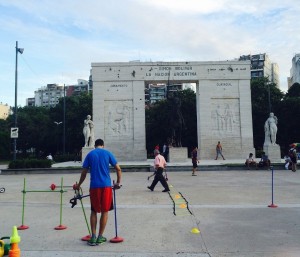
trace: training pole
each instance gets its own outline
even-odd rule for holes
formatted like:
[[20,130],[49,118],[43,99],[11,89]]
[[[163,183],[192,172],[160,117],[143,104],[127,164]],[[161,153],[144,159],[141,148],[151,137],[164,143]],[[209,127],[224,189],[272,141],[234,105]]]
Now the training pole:
[[63,230],[67,228],[66,226],[62,225],[62,212],[63,196],[63,191],[64,193],[63,186],[63,176],[61,179],[61,183],[60,198],[60,221],[59,225],[54,228],[56,230]]
[[[88,230],[89,234],[88,235],[81,238],[82,241],[89,241],[91,237],[91,232],[90,228],[86,215],[82,200],[82,198],[80,198],[81,205],[81,209],[82,208],[85,220]],[[80,189],[81,193],[82,196],[83,194],[83,193],[82,189]],[[79,191],[78,192],[79,194]]]
[[63,190],[63,177],[61,180],[61,189],[60,191],[48,190],[26,190],[26,179],[24,178],[23,190],[21,191],[23,194],[22,214],[22,225],[16,228],[19,230],[25,230],[29,228],[29,226],[25,225],[24,226],[25,208],[25,194],[28,193],[50,193],[48,192],[55,193],[59,193],[61,194],[60,209],[60,225],[54,228],[57,230],[62,230],[67,228],[67,227],[61,224],[62,220],[62,196],[64,192],[68,192],[65,190]]
[[274,171],[273,166],[271,166],[272,174],[272,202],[269,206],[268,204],[268,207],[273,208],[279,207],[278,206],[274,204]]
[[23,189],[22,194],[23,192],[23,197],[22,212],[22,225],[16,228],[19,230],[25,230],[29,228],[29,226],[24,225],[24,216],[25,206],[25,202],[26,186],[26,180],[24,177]]
[[116,204],[116,200],[115,185],[114,187],[115,183],[113,180],[113,194],[114,208],[115,224],[115,237],[111,239],[110,240],[111,243],[119,243],[124,241],[124,239],[123,238],[118,236],[117,229],[117,221]]

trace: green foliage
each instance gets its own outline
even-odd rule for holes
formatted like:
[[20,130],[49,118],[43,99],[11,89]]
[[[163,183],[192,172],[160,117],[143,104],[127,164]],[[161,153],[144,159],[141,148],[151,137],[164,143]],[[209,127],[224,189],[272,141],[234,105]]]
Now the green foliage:
[[300,97],[300,84],[298,83],[294,83],[288,90],[288,91],[285,96],[285,98],[298,97]]
[[1,120],[0,118],[0,143],[1,141],[0,148],[0,159],[3,160],[8,160],[10,157],[10,131],[8,130],[7,123],[5,120]]
[[18,117],[19,137],[17,141],[17,149],[22,151],[24,157],[28,157],[27,152],[30,148],[34,148],[37,153],[44,150],[47,142],[51,141],[49,133],[49,128],[51,120],[49,114],[51,110],[41,107],[24,107],[18,111]]
[[182,110],[183,118],[184,116],[185,126],[183,131],[182,140],[182,144],[187,147],[191,150],[193,148],[198,145],[197,134],[197,120],[196,99],[196,95],[194,91],[190,89],[186,89],[186,90],[181,91]]
[[47,151],[56,155],[61,155],[63,152],[63,137],[64,132],[63,129],[65,125],[65,153],[75,154],[79,152],[81,148],[84,144],[84,138],[82,132],[83,125],[83,121],[87,115],[92,115],[92,94],[83,93],[83,94],[76,96],[65,97],[65,123],[66,124],[56,125],[54,121],[60,122],[60,121],[64,122],[64,99],[61,98],[58,105],[51,109],[50,118],[52,121],[51,127],[54,133],[53,132],[53,142],[52,148]]
[[[83,121],[88,114],[92,114],[92,95],[82,94],[81,95],[68,97],[65,98],[65,124],[61,123],[60,125],[57,125],[53,122],[64,122],[64,98],[61,98],[59,104],[56,106],[51,108],[39,107],[19,107],[17,113],[17,126],[19,129],[19,137],[17,140],[17,159],[22,158],[27,158],[33,156],[37,158],[45,159],[48,154],[57,155],[62,155],[63,151],[63,145],[64,125],[65,125],[65,154],[74,154],[79,152],[84,143],[84,138],[82,134]],[[0,120],[0,138],[1,142],[0,147],[0,159],[11,159],[13,150],[13,141],[10,137],[10,128],[14,126],[14,115],[10,115],[6,121]]]
[[[171,129],[170,118],[172,115],[172,108],[171,103],[167,100],[163,100],[156,103],[148,109],[146,109],[146,146],[148,153],[152,153],[154,148],[158,143],[161,147],[165,143],[170,136],[172,128]],[[178,96],[181,101],[181,109],[184,120],[184,126],[182,134],[182,145],[191,148],[197,144],[197,129],[196,100],[196,96],[193,90],[189,89],[186,90],[180,91]]]
[[278,142],[284,152],[286,154],[289,148],[289,144],[294,143],[300,143],[300,135],[299,131],[300,117],[300,97],[288,97],[283,101],[279,104],[278,109],[277,116],[279,121],[278,126]]
[[9,169],[18,169],[35,168],[51,168],[52,161],[45,159],[47,160],[29,159],[20,159],[22,160],[11,161],[8,166]]

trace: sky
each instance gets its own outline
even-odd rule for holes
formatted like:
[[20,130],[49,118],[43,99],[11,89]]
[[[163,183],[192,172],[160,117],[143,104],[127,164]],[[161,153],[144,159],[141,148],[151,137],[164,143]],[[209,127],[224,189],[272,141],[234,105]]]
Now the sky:
[[213,61],[232,60],[242,55],[267,53],[272,61],[279,65],[280,77],[280,89],[285,92],[287,88],[287,78],[290,74],[293,56],[300,51],[300,7],[299,0],[250,0],[96,0],[0,0],[0,103],[15,106],[15,92],[16,40],[19,48],[24,48],[23,54],[18,54],[18,81],[17,102],[18,106],[26,106],[26,98],[34,97],[34,91],[51,83],[70,85],[77,84],[77,79],[88,79],[92,62],[126,62],[136,60],[143,62],[154,61]]

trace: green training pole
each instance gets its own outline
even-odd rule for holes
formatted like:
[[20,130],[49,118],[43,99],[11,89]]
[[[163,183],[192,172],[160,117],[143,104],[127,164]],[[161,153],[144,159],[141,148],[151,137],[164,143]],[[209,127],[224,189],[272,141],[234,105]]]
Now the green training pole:
[[22,225],[17,228],[19,230],[25,230],[29,228],[29,226],[24,225],[24,218],[25,206],[25,202],[26,186],[26,180],[24,177],[23,190],[24,191],[20,191],[23,193],[23,197],[22,212]]
[[55,230],[63,230],[67,228],[66,226],[62,225],[62,208],[63,194],[64,190],[63,189],[63,176],[61,179],[61,187],[60,194],[61,192],[60,203],[60,223],[56,228],[55,226]]
[[[91,231],[90,228],[86,215],[82,200],[83,199],[80,199],[81,205],[84,215],[85,220],[88,228],[89,235],[91,235]],[[81,188],[81,195],[83,195],[83,192]]]

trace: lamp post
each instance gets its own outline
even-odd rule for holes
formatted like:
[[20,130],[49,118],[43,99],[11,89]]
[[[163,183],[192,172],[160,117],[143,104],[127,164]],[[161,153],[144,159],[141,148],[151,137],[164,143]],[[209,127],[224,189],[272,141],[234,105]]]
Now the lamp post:
[[271,108],[272,110],[271,105],[270,90],[270,82],[267,83],[268,87],[268,97],[269,111],[269,115],[271,112]]
[[57,130],[56,128],[57,132],[57,153],[55,154],[58,154],[58,146],[59,142],[58,144],[59,140],[59,135],[58,130],[58,126],[64,122],[60,121],[60,122],[55,121],[54,122],[57,126]]
[[[15,100],[14,117],[14,127],[17,128],[17,96],[18,78],[18,53],[22,54],[24,52],[24,48],[18,48],[18,41],[16,41],[16,54],[15,71]],[[14,141],[14,145],[13,158],[14,162],[16,159],[17,143],[17,139],[15,136]]]
[[64,95],[63,110],[63,155],[65,155],[65,140],[66,134],[65,136],[66,132],[65,134],[66,131],[66,127],[65,125],[66,123],[66,98],[65,83],[64,85]]

